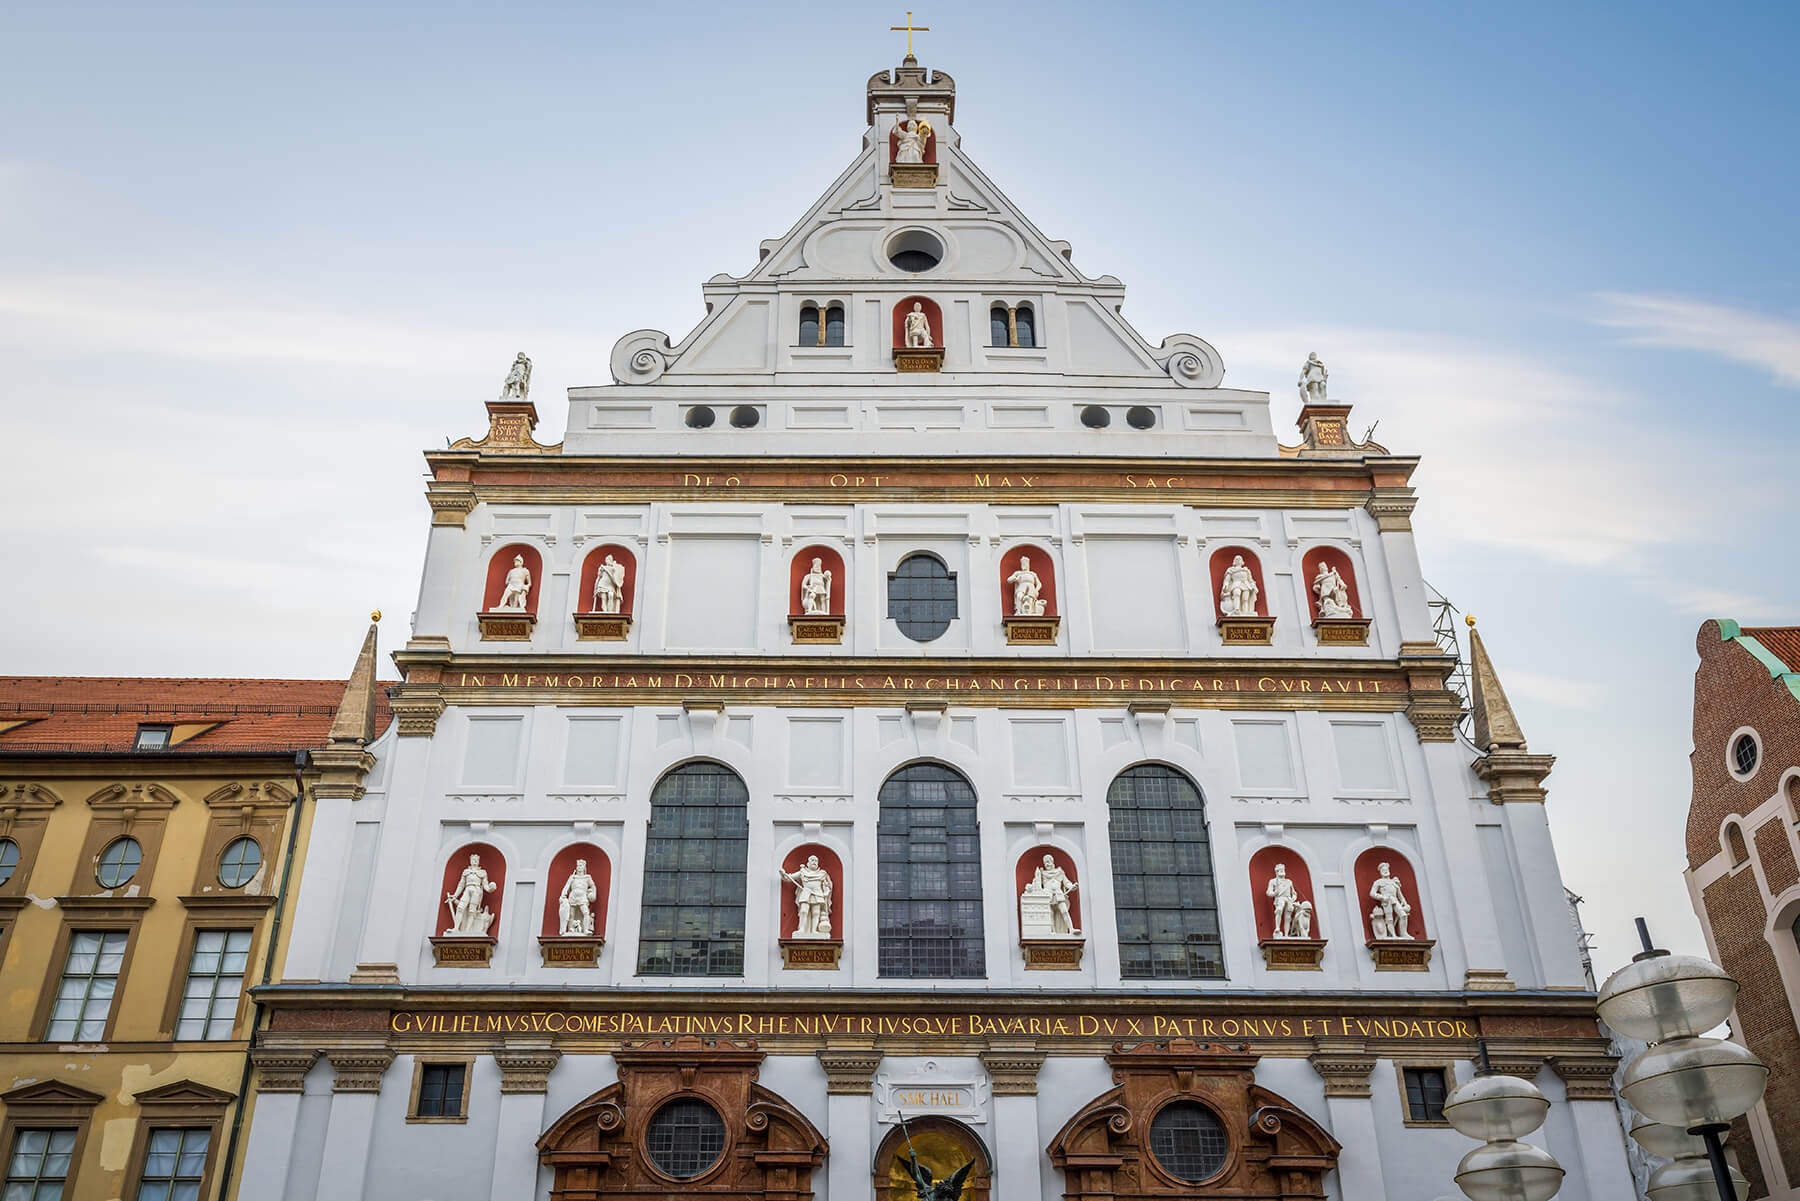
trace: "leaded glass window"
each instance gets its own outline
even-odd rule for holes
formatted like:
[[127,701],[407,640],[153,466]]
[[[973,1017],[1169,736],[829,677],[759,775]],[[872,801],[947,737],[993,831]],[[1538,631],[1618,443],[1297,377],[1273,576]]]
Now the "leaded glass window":
[[939,764],[922,763],[906,766],[888,778],[879,792],[878,867],[879,975],[886,977],[943,978],[980,978],[986,975],[979,835],[974,790],[960,774]]
[[4,1184],[5,1201],[62,1201],[69,1173],[77,1132],[73,1129],[44,1129],[22,1128],[16,1132],[8,1160]]
[[65,968],[45,1036],[46,1041],[97,1041],[103,1039],[128,940],[127,933],[120,931],[96,931],[78,930],[71,933]]
[[1010,343],[1010,333],[1007,310],[1002,306],[996,305],[990,309],[990,344],[995,347],[1008,347]]
[[798,336],[798,345],[802,347],[811,347],[819,344],[820,324],[819,308],[808,304],[801,309]]
[[888,616],[896,622],[901,632],[914,641],[929,642],[943,635],[957,615],[957,593],[955,576],[935,554],[915,553],[903,559],[888,579]]
[[1035,322],[1033,308],[1029,305],[1019,305],[1015,311],[1016,345],[1021,348],[1035,348]]
[[826,313],[824,345],[831,347],[841,347],[845,345],[845,311],[842,305],[832,305],[827,308]]
[[1171,1175],[1190,1183],[1205,1181],[1224,1169],[1230,1152],[1229,1139],[1221,1122],[1211,1111],[1198,1103],[1178,1101],[1164,1107],[1153,1119],[1150,1132],[1151,1149],[1159,1165]]
[[642,896],[638,974],[650,976],[731,976],[743,974],[748,826],[746,812],[748,792],[741,778],[718,763],[699,762],[681,766],[662,777],[652,794]]
[[1443,1068],[1403,1068],[1409,1119],[1416,1122],[1440,1122],[1445,1120],[1443,1109],[1447,1091],[1446,1077]]
[[645,1135],[646,1149],[655,1166],[669,1176],[685,1180],[697,1178],[714,1166],[723,1154],[725,1143],[725,1128],[722,1118],[710,1105],[698,1099],[684,1098],[669,1102],[653,1116]]
[[1188,777],[1164,765],[1142,765],[1119,774],[1108,791],[1109,829],[1122,974],[1125,978],[1223,978],[1224,972],[1214,877],[1203,799]]
[[229,1040],[232,1036],[252,938],[251,930],[197,931],[182,1003],[176,1036],[179,1040]]
[[205,1174],[206,1159],[210,1141],[210,1130],[194,1128],[190,1129],[158,1129],[150,1132],[144,1166],[136,1196],[138,1201],[198,1201]]

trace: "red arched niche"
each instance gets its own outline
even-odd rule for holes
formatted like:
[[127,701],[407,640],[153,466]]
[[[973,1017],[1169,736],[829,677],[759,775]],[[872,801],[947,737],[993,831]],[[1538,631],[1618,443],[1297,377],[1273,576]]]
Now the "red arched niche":
[[[925,140],[922,155],[922,162],[933,164],[937,163],[936,154],[938,138],[934,127]],[[888,151],[890,164],[894,162],[897,154],[898,144],[898,122],[890,129]]]
[[[830,876],[832,884],[830,907],[831,939],[844,939],[843,910],[844,875],[840,858],[830,848],[815,843],[798,846],[791,850],[782,861],[781,871],[794,872],[812,855],[818,855],[819,866]],[[794,899],[794,886],[780,878],[781,895],[778,937],[785,938],[790,936],[798,924],[798,911]]]
[[1413,867],[1404,855],[1390,847],[1371,847],[1363,852],[1356,860],[1354,873],[1358,900],[1365,940],[1374,941],[1374,931],[1369,912],[1378,905],[1370,895],[1371,886],[1379,876],[1379,864],[1388,863],[1392,877],[1401,881],[1406,901],[1412,908],[1408,921],[1408,930],[1413,940],[1422,940],[1430,937],[1425,919],[1421,896]]
[[1260,941],[1274,937],[1274,917],[1272,900],[1266,895],[1269,881],[1274,878],[1276,864],[1286,867],[1286,875],[1296,886],[1301,900],[1314,904],[1311,932],[1313,938],[1325,938],[1320,921],[1319,903],[1306,862],[1296,851],[1284,846],[1268,846],[1252,855],[1248,869],[1258,937]]
[[587,555],[582,564],[577,597],[577,612],[585,613],[598,611],[594,598],[594,586],[601,565],[609,553],[624,567],[620,615],[629,617],[633,612],[637,567],[633,553],[619,543],[599,546]]
[[920,304],[927,318],[933,347],[944,347],[942,315],[939,306],[929,298],[921,296],[908,296],[895,305],[892,316],[893,338],[893,348],[905,348],[905,319],[915,303]]
[[796,616],[802,615],[801,582],[804,576],[810,572],[813,558],[820,559],[824,570],[831,572],[830,616],[845,616],[845,599],[848,589],[848,579],[841,553],[826,545],[811,545],[795,554],[790,563],[790,614]]
[[573,871],[577,858],[586,860],[588,873],[594,880],[597,895],[593,905],[595,936],[604,936],[610,891],[610,862],[604,851],[593,843],[581,842],[563,847],[553,859],[546,876],[545,906],[542,927],[543,937],[557,937],[560,932],[559,901],[563,889]]
[[1318,597],[1312,591],[1313,578],[1318,574],[1321,564],[1329,564],[1336,568],[1345,583],[1354,617],[1361,618],[1367,615],[1360,599],[1358,581],[1349,556],[1341,549],[1331,546],[1315,546],[1303,554],[1302,565],[1303,584],[1307,591],[1309,610],[1315,622],[1319,617]]
[[497,551],[490,560],[482,608],[483,612],[495,610],[503,595],[506,576],[512,567],[514,556],[521,556],[530,573],[531,585],[527,594],[526,611],[536,615],[544,582],[541,553],[535,548],[526,544],[510,544]]
[[[1269,616],[1268,603],[1268,590],[1265,583],[1259,557],[1249,548],[1240,546],[1227,546],[1216,550],[1210,557],[1209,566],[1212,589],[1211,595],[1216,617],[1222,617],[1220,602],[1224,576],[1235,556],[1242,555],[1257,587],[1255,615],[1265,617]],[[1354,581],[1347,577],[1354,603],[1355,591]]]
[[447,858],[440,891],[437,896],[435,933],[441,937],[447,932],[452,922],[452,912],[446,900],[452,893],[472,853],[480,857],[479,864],[495,887],[486,895],[485,906],[494,916],[489,929],[489,937],[497,937],[500,928],[502,905],[505,889],[506,864],[503,855],[489,843],[473,842],[461,846]]
[[[1044,856],[1049,854],[1073,883],[1080,883],[1073,858],[1064,850],[1051,846],[1039,846],[1026,851],[1016,863],[1014,892],[1015,906],[1027,883],[1031,881]],[[1079,888],[1070,895],[1070,919],[1074,930],[1085,930],[1081,917],[1081,894]]]
[[1046,603],[1044,617],[1058,616],[1057,594],[1054,561],[1049,552],[1038,546],[1023,544],[1008,549],[1001,558],[1000,571],[1002,610],[1004,616],[1016,616],[1013,605],[1013,589],[1008,579],[1020,566],[1021,559],[1031,559],[1031,570],[1039,576],[1041,585],[1040,595]]

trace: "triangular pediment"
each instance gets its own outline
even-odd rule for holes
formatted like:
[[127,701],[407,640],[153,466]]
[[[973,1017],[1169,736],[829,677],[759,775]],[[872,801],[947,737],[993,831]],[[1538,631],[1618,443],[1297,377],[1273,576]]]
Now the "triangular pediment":
[[9,1107],[58,1105],[63,1106],[93,1106],[103,1100],[103,1096],[60,1080],[46,1080],[22,1086],[0,1094],[0,1101]]
[[235,1094],[202,1083],[184,1079],[145,1090],[136,1094],[134,1099],[139,1106],[226,1106],[237,1099]]

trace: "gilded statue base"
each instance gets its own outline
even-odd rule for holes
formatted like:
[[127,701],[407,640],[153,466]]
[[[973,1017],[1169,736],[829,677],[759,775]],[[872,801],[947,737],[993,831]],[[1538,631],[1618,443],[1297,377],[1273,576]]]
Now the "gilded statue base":
[[1271,644],[1275,618],[1271,616],[1227,616],[1219,618],[1218,623],[1223,645],[1252,645],[1265,646]]
[[804,938],[782,938],[779,942],[784,968],[791,970],[838,970],[843,944],[842,939]]
[[595,612],[582,612],[573,615],[578,640],[624,641],[628,638],[632,620],[630,614],[611,614]]
[[1429,939],[1378,939],[1367,942],[1377,971],[1428,971],[1434,941]]
[[789,621],[792,644],[841,644],[846,621],[845,615],[790,615]]
[[1359,618],[1318,618],[1313,623],[1317,641],[1321,645],[1347,645],[1366,646],[1368,642],[1368,631],[1372,620]]
[[1266,938],[1258,942],[1267,968],[1276,971],[1313,971],[1322,970],[1322,960],[1327,941],[1323,939],[1283,938]]
[[482,611],[478,615],[481,641],[530,641],[536,620],[535,615],[527,611],[513,610]]
[[896,347],[893,352],[896,371],[901,373],[920,372],[941,372],[944,356],[944,347],[911,348]]
[[431,938],[435,965],[443,967],[489,967],[497,939],[491,936],[447,935]]
[[604,937],[597,936],[542,936],[538,939],[543,966],[590,968],[597,967],[600,950],[604,944]]
[[892,163],[891,168],[891,182],[894,187],[905,188],[930,188],[936,186],[938,178],[938,163]]
[[1028,970],[1080,970],[1086,939],[1079,937],[1061,937],[1057,938],[1021,938],[1020,943],[1024,959],[1024,967]]
[[1060,618],[1055,616],[1043,617],[1029,617],[1009,616],[1002,619],[1008,645],[1055,645],[1060,627]]

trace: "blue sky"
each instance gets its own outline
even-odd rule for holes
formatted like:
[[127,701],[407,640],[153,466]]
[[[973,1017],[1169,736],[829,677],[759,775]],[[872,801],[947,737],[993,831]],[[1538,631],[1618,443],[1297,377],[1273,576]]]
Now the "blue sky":
[[[1667,944],[1700,949],[1681,872],[1695,631],[1704,616],[1800,621],[1793,535],[1800,340],[1792,52],[1800,11],[1788,5],[1055,5],[919,8],[921,59],[957,78],[963,146],[1049,236],[1072,241],[1077,266],[1127,282],[1126,316],[1151,339],[1193,331],[1222,351],[1229,385],[1270,390],[1279,427],[1293,419],[1296,365],[1317,349],[1361,425],[1398,453],[1421,453],[1419,538],[1429,580],[1478,616],[1535,749],[1558,754],[1550,810],[1569,884],[1586,895],[1603,971],[1631,951],[1630,916],[1646,913]],[[388,611],[387,642],[402,638],[426,531],[419,450],[482,428],[482,408],[517,349],[531,352],[547,441],[559,436],[563,387],[605,382],[612,341],[641,326],[682,334],[699,318],[702,279],[751,267],[759,240],[785,232],[858,150],[866,77],[899,59],[904,9],[870,5],[332,4],[273,6],[69,4],[0,10],[0,345],[8,458],[0,552],[23,568],[7,590],[0,654],[9,672],[342,676],[370,606]]]

